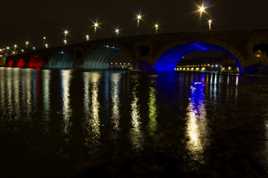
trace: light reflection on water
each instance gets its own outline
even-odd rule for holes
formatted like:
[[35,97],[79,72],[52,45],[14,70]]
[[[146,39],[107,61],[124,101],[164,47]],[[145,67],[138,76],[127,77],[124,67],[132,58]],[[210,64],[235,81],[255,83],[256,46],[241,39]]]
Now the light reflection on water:
[[206,107],[204,102],[205,100],[205,85],[204,80],[199,80],[201,81],[195,81],[190,87],[190,91],[189,104],[187,110],[187,119],[186,123],[187,127],[187,138],[188,136],[187,148],[192,154],[195,160],[196,159],[201,159],[204,148],[206,143],[206,139],[208,134],[206,112]]
[[[214,74],[186,74],[173,76],[169,79],[174,86],[166,86],[159,80],[160,76],[153,78],[136,74],[123,74],[119,72],[79,72],[70,70],[52,71],[48,70],[38,71],[23,69],[14,69],[0,68],[0,109],[4,119],[15,116],[16,120],[28,120],[28,125],[42,117],[46,118],[44,122],[62,119],[64,123],[64,136],[83,141],[87,149],[91,149],[96,145],[104,145],[106,152],[116,151],[109,139],[113,138],[123,151],[127,153],[131,151],[140,152],[147,151],[151,143],[156,150],[160,144],[163,150],[182,143],[184,144],[179,146],[187,150],[193,160],[203,160],[207,149],[211,143],[211,133],[215,128],[209,126],[214,125],[219,127],[214,115],[221,119],[220,126],[226,124],[229,118],[223,114],[229,113],[224,109],[230,105],[238,107],[241,86],[239,76],[226,76]],[[66,156],[69,152],[70,145],[63,142],[58,143]],[[79,138],[73,136],[71,131],[72,127],[71,123],[78,125],[76,133],[81,133]],[[63,128],[55,122],[52,127]],[[37,112],[35,119],[28,119]],[[83,121],[83,123],[75,123],[74,121]],[[29,131],[33,136],[35,131]],[[242,119],[237,113],[233,114]],[[165,145],[160,141],[165,140]],[[79,146],[73,145],[74,149]],[[42,84],[41,88],[38,83]],[[39,92],[40,87],[42,92]]]
[[62,103],[63,103],[62,110],[63,117],[64,123],[64,133],[68,133],[68,129],[70,126],[70,121],[72,110],[71,106],[70,105],[70,84],[72,71],[70,70],[64,70],[62,71],[61,72],[61,79]]
[[33,95],[32,86],[32,82],[36,82],[32,80],[32,71],[31,69],[27,69],[23,71],[24,73],[25,74],[23,80],[24,78],[24,91],[26,99],[25,101],[26,111],[27,116],[30,116],[32,113],[32,106],[33,108],[32,101],[32,93]]
[[114,130],[118,131],[120,126],[119,127],[120,121],[120,83],[121,77],[120,73],[112,73],[111,76],[111,88],[112,106],[112,114],[111,118]]
[[20,115],[20,104],[21,106],[20,101],[20,95],[19,97],[20,93],[20,70],[13,70],[13,81],[14,97],[14,110],[16,114],[16,117],[19,117]]
[[83,73],[84,83],[84,110],[86,119],[88,123],[88,129],[90,133],[91,136],[90,136],[93,142],[98,143],[100,138],[101,133],[100,128],[100,119],[99,112],[100,107],[99,94],[99,83],[101,78],[101,74],[96,72],[85,72]]
[[8,103],[7,101],[8,114],[11,115],[13,114],[13,104],[12,89],[12,80],[8,80],[11,78],[12,78],[12,71],[14,70],[10,69],[7,69],[6,73],[7,72],[6,84],[7,90],[7,99]]
[[152,137],[154,137],[156,133],[157,129],[157,113],[158,115],[157,106],[157,101],[156,90],[154,84],[153,82],[149,88],[149,92],[148,105],[149,118],[148,127],[149,135]]
[[141,130],[141,121],[140,104],[139,106],[140,99],[137,92],[138,88],[139,87],[138,82],[135,77],[134,82],[134,86],[132,90],[132,92],[131,99],[132,97],[131,106],[131,123],[130,136],[132,144],[134,149],[142,149],[142,142],[143,136]]
[[43,78],[42,82],[44,83],[42,83],[43,89],[43,101],[44,117],[48,120],[49,120],[50,106],[50,89],[51,75],[49,70],[43,70],[42,72]]

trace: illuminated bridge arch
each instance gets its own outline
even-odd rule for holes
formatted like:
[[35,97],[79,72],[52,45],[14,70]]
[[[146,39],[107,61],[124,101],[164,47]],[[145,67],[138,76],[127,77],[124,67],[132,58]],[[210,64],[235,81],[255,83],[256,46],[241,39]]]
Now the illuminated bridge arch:
[[174,47],[170,48],[162,53],[159,58],[157,58],[156,62],[153,67],[158,72],[169,72],[174,71],[174,69],[178,63],[182,60],[185,55],[195,52],[221,52],[228,56],[228,58],[229,58],[234,61],[236,66],[239,68],[240,72],[244,72],[239,59],[235,53],[219,45],[214,44],[205,42],[192,42],[194,43],[189,43],[181,45],[178,45]]

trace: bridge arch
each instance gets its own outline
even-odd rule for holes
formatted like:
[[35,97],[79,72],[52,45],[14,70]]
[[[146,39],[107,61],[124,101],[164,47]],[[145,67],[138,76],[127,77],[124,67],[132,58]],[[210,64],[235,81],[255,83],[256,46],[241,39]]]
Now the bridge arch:
[[244,72],[243,63],[243,57],[234,49],[223,43],[212,42],[196,41],[192,41],[194,42],[182,43],[170,46],[169,47],[164,49],[158,56],[153,66],[154,70],[158,72],[167,72],[174,71],[174,69],[179,62],[183,59],[183,56],[196,52],[208,52],[212,51],[221,52],[228,56],[228,58],[234,61],[236,66],[239,68],[240,72]]

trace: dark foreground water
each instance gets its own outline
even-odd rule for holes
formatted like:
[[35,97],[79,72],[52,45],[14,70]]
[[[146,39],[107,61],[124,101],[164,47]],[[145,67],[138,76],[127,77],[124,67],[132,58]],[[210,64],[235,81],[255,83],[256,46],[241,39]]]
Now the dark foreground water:
[[42,70],[42,71],[0,68],[0,177],[128,177],[147,177],[151,178],[162,177],[204,178],[257,177],[264,178],[268,176],[268,78],[261,78],[230,76],[224,76],[209,74],[184,74],[154,75],[131,74],[126,72],[83,72],[67,70],[57,71]]

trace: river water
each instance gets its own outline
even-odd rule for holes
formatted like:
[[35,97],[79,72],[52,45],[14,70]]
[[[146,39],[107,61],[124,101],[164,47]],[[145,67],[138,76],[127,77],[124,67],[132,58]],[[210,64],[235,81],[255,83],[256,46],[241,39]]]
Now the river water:
[[0,68],[0,137],[1,177],[193,177],[268,177],[268,80],[264,77],[255,77],[193,73],[176,73],[159,75],[131,73],[124,71],[96,71],[84,72],[72,70],[39,70],[4,68]]

